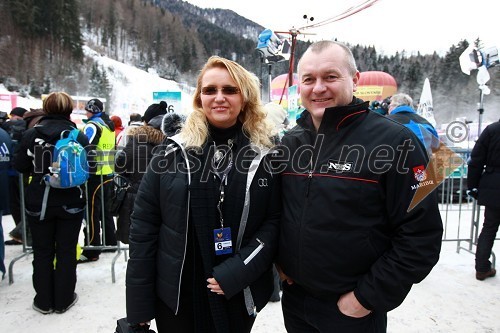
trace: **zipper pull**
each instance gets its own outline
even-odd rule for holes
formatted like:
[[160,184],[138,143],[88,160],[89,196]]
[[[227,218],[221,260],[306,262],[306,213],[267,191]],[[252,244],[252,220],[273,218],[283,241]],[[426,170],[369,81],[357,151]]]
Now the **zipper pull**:
[[308,173],[308,182],[307,186],[306,197],[308,197],[310,188],[310,184],[312,179],[313,174],[313,170],[310,170]]

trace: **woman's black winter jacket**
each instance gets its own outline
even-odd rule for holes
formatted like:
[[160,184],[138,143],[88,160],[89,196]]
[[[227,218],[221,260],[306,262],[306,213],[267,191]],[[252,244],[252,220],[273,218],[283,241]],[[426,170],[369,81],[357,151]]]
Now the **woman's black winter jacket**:
[[[128,262],[126,282],[127,304],[127,320],[132,323],[142,322],[153,319],[155,315],[155,302],[158,297],[176,314],[179,306],[180,285],[184,266],[190,209],[190,182],[196,163],[174,136],[163,153],[153,158],[142,180],[135,202],[130,231],[130,258]],[[219,282],[228,300],[249,286],[253,303],[257,311],[263,308],[268,301],[273,290],[272,264],[277,250],[281,201],[279,179],[270,169],[268,155],[263,157],[258,166],[254,165],[249,168],[255,172],[246,172],[248,193],[242,188],[242,192],[249,194],[236,204],[246,208],[248,213],[244,230],[237,227],[244,224],[243,219],[232,229],[234,254],[213,268],[213,276]],[[255,151],[250,149],[249,154],[255,156]],[[237,154],[242,159],[244,154]]]

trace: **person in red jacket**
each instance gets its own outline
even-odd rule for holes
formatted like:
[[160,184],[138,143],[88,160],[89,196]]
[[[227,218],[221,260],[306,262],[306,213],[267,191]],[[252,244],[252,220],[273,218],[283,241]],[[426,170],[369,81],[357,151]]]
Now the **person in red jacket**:
[[120,133],[124,130],[124,126],[122,124],[122,120],[119,116],[115,115],[114,115],[110,117],[111,121],[114,123],[115,129],[115,137],[117,138]]

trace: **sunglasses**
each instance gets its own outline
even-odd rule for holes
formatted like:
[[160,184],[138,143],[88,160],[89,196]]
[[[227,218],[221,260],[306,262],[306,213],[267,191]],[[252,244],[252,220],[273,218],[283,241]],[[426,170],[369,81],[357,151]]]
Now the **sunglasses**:
[[219,89],[217,87],[213,86],[209,86],[207,87],[202,87],[201,92],[202,94],[207,95],[213,95],[217,94],[218,90],[221,90],[224,95],[234,95],[239,93],[240,89],[236,87],[230,86],[225,86]]

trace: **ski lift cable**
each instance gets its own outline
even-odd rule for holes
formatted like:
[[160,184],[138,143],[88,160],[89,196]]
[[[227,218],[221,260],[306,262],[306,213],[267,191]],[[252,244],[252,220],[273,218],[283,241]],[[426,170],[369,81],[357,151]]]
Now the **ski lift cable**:
[[380,0],[367,0],[355,6],[353,6],[349,8],[341,13],[331,18],[302,27],[297,30],[315,28],[320,27],[325,25],[331,23],[341,20],[359,12],[372,6]]
[[337,15],[333,17],[313,24],[302,27],[299,29],[304,29],[317,28],[325,25],[331,23],[341,20],[359,12],[365,9],[370,7],[374,4],[380,0],[368,0],[370,1],[365,1],[365,3],[361,4],[357,7],[352,7],[342,13]]
[[313,24],[302,27],[297,29],[293,28],[288,31],[275,31],[275,33],[280,34],[290,34],[292,39],[291,44],[291,49],[289,62],[290,64],[287,79],[284,84],[279,103],[281,104],[287,85],[293,85],[293,67],[296,40],[298,34],[308,34],[300,30],[319,27],[333,22],[341,20],[372,6],[374,4],[380,0],[367,0],[355,6],[352,6],[341,13],[337,15],[332,18]]
[[337,21],[341,20],[361,11],[372,6],[374,4],[380,0],[368,0],[356,6],[353,6],[341,13],[331,18],[309,25],[303,28],[313,28],[318,27]]

